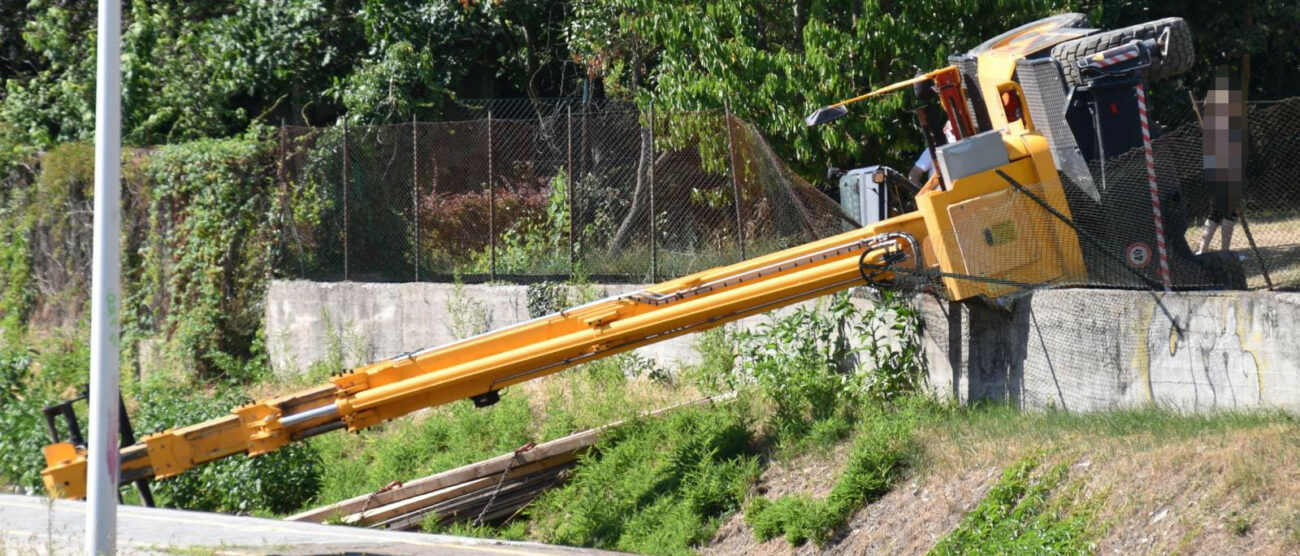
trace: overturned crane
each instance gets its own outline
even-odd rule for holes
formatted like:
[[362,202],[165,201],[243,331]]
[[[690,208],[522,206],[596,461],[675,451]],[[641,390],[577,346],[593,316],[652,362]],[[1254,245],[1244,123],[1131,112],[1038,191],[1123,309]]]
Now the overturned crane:
[[[1142,284],[1171,288],[1236,286],[1241,272],[1220,254],[1192,257],[1171,199],[1178,185],[1157,183],[1153,162],[1150,181],[1137,189],[1106,180],[1107,165],[1150,143],[1143,92],[1148,80],[1184,71],[1190,58],[1186,26],[1177,18],[1106,33],[1087,28],[1083,16],[1068,14],[1036,22],[1004,34],[953,60],[955,65],[819,110],[807,119],[814,126],[848,114],[848,104],[915,84],[933,92],[938,103],[918,112],[940,172],[925,188],[885,188],[902,175],[884,168],[851,174],[879,209],[857,229],[786,250],[657,284],[640,291],[596,301],[450,344],[404,354],[341,373],[322,386],[237,407],[224,417],[152,434],[120,451],[120,482],[170,477],[207,462],[235,454],[262,455],[294,441],[340,429],[357,431],[422,409],[463,399],[484,407],[497,401],[501,389],[634,348],[863,284],[887,287],[912,275],[941,280],[950,299],[1001,298],[1039,285],[1086,284],[1091,276],[1121,273]],[[74,498],[85,496],[86,454],[76,442],[56,442],[45,447],[44,485],[57,497]],[[1121,237],[1101,223],[1078,217],[1107,211],[1138,215],[1138,237]],[[1115,245],[1149,242],[1146,258],[1160,263],[1148,266],[1116,254]],[[953,142],[939,132],[945,120],[953,124]]]

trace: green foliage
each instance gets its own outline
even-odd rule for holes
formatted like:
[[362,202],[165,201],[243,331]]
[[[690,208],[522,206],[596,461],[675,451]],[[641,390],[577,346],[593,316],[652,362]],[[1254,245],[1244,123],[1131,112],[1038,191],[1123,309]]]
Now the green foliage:
[[545,441],[631,417],[645,408],[634,402],[627,386],[628,378],[652,372],[653,366],[648,361],[633,354],[621,354],[575,368],[544,382],[546,404],[534,409],[521,389],[508,388],[502,392],[501,402],[486,408],[476,408],[468,401],[456,402],[428,414],[394,421],[364,435],[324,435],[311,441],[329,464],[323,469],[323,485],[318,502],[328,503],[379,489],[394,480],[404,480],[445,470],[509,452],[531,441]]
[[41,409],[49,399],[32,389],[32,359],[28,354],[4,352],[0,354],[0,432],[0,482],[17,485],[31,492],[40,491],[42,484],[40,472],[44,465],[41,449],[49,440],[44,426]]
[[[711,0],[683,5],[652,0],[598,0],[577,5],[569,22],[572,56],[602,80],[608,94],[647,103],[652,96],[658,110],[720,109],[725,98],[736,115],[756,124],[781,156],[807,176],[817,176],[825,165],[883,163],[906,168],[923,143],[906,110],[914,100],[907,94],[892,95],[852,106],[853,114],[833,125],[806,128],[802,117],[816,108],[910,77],[918,71],[945,67],[950,54],[966,51],[984,41],[1021,24],[1056,13],[1085,11],[1099,28],[1116,28],[1169,16],[1184,16],[1192,27],[1199,62],[1184,80],[1196,90],[1206,90],[1216,64],[1238,64],[1243,54],[1253,53],[1256,67],[1252,88],[1257,98],[1280,98],[1300,93],[1294,84],[1296,27],[1300,14],[1286,2],[1254,2],[1250,10],[1224,10],[1220,3],[1107,0],[1043,0],[874,3],[827,1],[762,4],[735,0]],[[1162,100],[1182,106],[1187,95],[1171,87]],[[1253,10],[1253,25],[1244,13]]]
[[862,312],[860,319],[848,322],[867,360],[873,368],[865,377],[864,391],[869,398],[879,401],[890,399],[901,394],[917,391],[925,369],[924,356],[921,343],[921,318],[917,309],[909,304],[905,295],[893,290],[878,290],[879,300]]
[[532,416],[526,398],[505,391],[499,403],[488,408],[476,408],[468,401],[457,402],[430,415],[396,421],[363,435],[324,435],[312,441],[329,465],[324,468],[322,476],[323,485],[317,503],[330,503],[366,492],[373,492],[395,480],[406,480],[467,464],[511,451],[535,439],[531,433]]
[[0,251],[0,311],[4,317],[0,324],[11,342],[17,340],[25,330],[30,313],[39,312],[47,324],[69,324],[75,321],[88,296],[88,273],[90,264],[91,208],[93,189],[93,149],[88,143],[69,143],[55,147],[41,157],[38,171],[21,170],[12,176],[4,206],[0,210],[0,228],[6,242]]
[[443,526],[435,513],[430,513],[421,524],[421,531],[428,533],[451,535],[455,536],[504,540],[523,541],[527,539],[527,530],[528,522],[524,520],[513,521],[501,527],[495,527],[488,525],[476,525],[471,522],[459,521]]
[[[83,389],[88,372],[89,350],[86,338],[88,331],[82,327],[74,330],[61,331],[39,341],[35,347],[20,350],[10,347],[0,348],[0,481],[15,484],[30,492],[41,492],[44,487],[39,472],[45,467],[41,448],[50,441],[42,413],[42,408]],[[67,429],[59,425],[64,434]]]
[[849,455],[847,466],[826,500],[816,500],[806,496],[788,496],[772,500],[757,497],[746,510],[746,522],[751,525],[757,538],[764,541],[783,535],[794,546],[810,540],[821,547],[836,530],[843,526],[849,516],[861,506],[886,494],[910,462],[917,449],[914,439],[914,429],[925,413],[927,401],[917,398],[895,405],[871,406],[866,409]]
[[822,432],[825,439],[832,440],[855,418],[857,411],[869,400],[882,401],[913,391],[921,369],[917,314],[898,297],[887,295],[869,310],[859,310],[847,292],[831,297],[825,306],[804,306],[749,331],[734,332],[738,365],[732,379],[735,385],[751,379],[775,408],[771,422],[778,438],[800,438],[813,429]]
[[534,535],[546,542],[593,547],[648,554],[686,554],[710,538],[723,517],[737,507],[758,473],[758,462],[751,452],[752,435],[742,414],[721,409],[682,409],[660,418],[632,423],[611,431],[594,455],[586,457],[564,487],[545,493],[530,509]]
[[846,293],[831,298],[829,314],[823,313],[819,307],[800,306],[792,313],[761,324],[753,331],[739,330],[735,334],[742,377],[752,377],[759,389],[776,406],[772,421],[780,436],[796,436],[806,431],[812,423],[827,420],[843,409],[857,405],[860,376],[853,371],[851,357],[855,351],[840,323],[856,313]]
[[[497,273],[536,272],[540,270],[567,271],[569,267],[568,249],[569,225],[569,190],[566,171],[562,169],[550,180],[550,187],[545,190],[545,198],[540,210],[530,210],[526,203],[516,209],[516,215],[506,217],[514,222],[504,229],[496,245],[495,260]],[[474,256],[466,271],[486,274],[490,269],[492,261],[492,250],[485,249]],[[500,196],[496,199],[498,214],[509,213],[508,197]]]
[[[27,231],[21,227],[0,225],[0,326],[7,341],[15,343],[26,329],[28,313],[35,298],[31,281],[31,257]],[[0,221],[13,222],[11,207],[5,207],[0,215]]]
[[[284,514],[297,510],[313,499],[321,486],[322,460],[314,446],[306,443],[291,443],[271,453],[253,458],[239,455],[198,466],[174,477],[153,482],[158,504],[168,507],[232,513],[266,513]],[[146,384],[136,396],[133,424],[140,434],[178,426],[184,426],[229,414],[231,408],[252,401],[228,386],[199,391],[192,386],[163,383]]]
[[457,278],[452,287],[452,291],[447,300],[447,305],[450,321],[446,325],[448,331],[453,338],[460,339],[468,338],[488,331],[491,321],[491,316],[488,306],[464,292],[465,285]]
[[[346,110],[353,121],[405,121],[414,114],[427,121],[441,116],[442,105],[455,91],[479,97],[512,96],[560,96],[576,77],[563,67],[568,57],[560,2],[455,2],[416,3],[388,0],[359,3],[324,3],[313,0],[228,0],[213,2],[131,1],[123,14],[123,130],[129,142],[147,144],[239,135],[252,123],[288,117],[309,123],[327,123]],[[44,0],[3,3],[5,62],[0,69],[0,121],[6,122],[0,144],[44,148],[60,142],[89,139],[93,131],[95,4]],[[0,151],[0,167],[12,157]]]
[[966,1],[940,6],[928,2],[887,4],[830,1],[758,6],[738,0],[713,0],[682,5],[645,0],[605,0],[576,12],[572,27],[584,38],[570,47],[605,79],[606,89],[647,100],[651,82],[657,108],[679,109],[721,108],[725,98],[737,116],[757,124],[781,155],[809,175],[831,161],[873,161],[901,166],[922,146],[920,134],[906,119],[907,95],[893,95],[853,107],[861,117],[848,118],[832,126],[806,127],[802,117],[817,108],[914,75],[917,70],[947,66],[946,57],[1013,27],[1055,11],[1066,11],[1072,2],[1045,0],[1024,0],[994,4]]
[[[263,298],[269,272],[280,198],[271,190],[274,171],[269,154],[273,144],[259,128],[243,138],[199,141],[162,147],[154,153],[143,168],[148,184],[149,225],[139,265],[130,272],[127,315],[128,332],[165,331],[177,356],[183,362],[195,362],[200,372],[244,380],[266,368],[260,335]],[[149,303],[157,299],[166,299],[165,312]]]
[[594,428],[613,422],[634,417],[637,412],[648,408],[640,407],[633,401],[629,386],[629,379],[641,376],[657,377],[663,373],[652,361],[635,353],[624,353],[579,366],[566,372],[562,380],[548,380],[543,387],[546,391],[545,420],[541,425],[541,437],[546,438],[556,438],[576,431]]
[[999,482],[993,486],[978,507],[964,518],[961,524],[931,550],[931,554],[1092,554],[1096,549],[1090,529],[1092,514],[1087,507],[1073,511],[1071,501],[1062,497],[1052,500],[1052,494],[1067,478],[1066,465],[1056,465],[1041,476],[1033,476],[1039,462],[1033,458],[1026,458],[1005,469]]
[[696,335],[694,346],[702,361],[697,365],[680,370],[689,384],[695,385],[703,394],[715,394],[731,390],[736,357],[730,331],[725,325],[707,330]]
[[566,284],[557,282],[543,281],[542,282],[530,283],[526,288],[528,311],[530,318],[537,318],[554,313],[569,307],[569,289]]
[[386,45],[382,53],[364,61],[340,85],[336,93],[349,113],[372,116],[386,120],[392,120],[410,114],[425,112],[439,113],[440,103],[449,91],[445,90],[447,76],[440,74],[436,53],[429,50],[418,50],[408,41],[398,41]]

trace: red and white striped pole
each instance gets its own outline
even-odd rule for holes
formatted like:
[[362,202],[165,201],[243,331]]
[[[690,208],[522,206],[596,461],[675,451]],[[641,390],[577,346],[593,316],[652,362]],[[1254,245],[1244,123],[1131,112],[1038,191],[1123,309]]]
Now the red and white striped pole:
[[1158,190],[1148,114],[1144,86],[1141,82],[1136,87],[1136,91],[1147,173],[1147,177],[1152,208],[1158,256],[1160,278],[1166,292],[1171,291],[1171,281],[1163,223],[1163,219]]

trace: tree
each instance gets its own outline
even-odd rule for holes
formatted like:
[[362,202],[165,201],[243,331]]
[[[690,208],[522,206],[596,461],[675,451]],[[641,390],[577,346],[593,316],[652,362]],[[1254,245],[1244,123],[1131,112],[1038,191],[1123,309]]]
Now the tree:
[[[597,51],[597,76],[605,80],[604,89],[646,102],[652,93],[633,86],[639,65],[647,65],[645,81],[651,89],[657,106],[669,110],[718,109],[728,99],[734,114],[759,126],[780,153],[807,175],[816,175],[827,163],[911,162],[910,157],[921,148],[921,138],[905,109],[912,100],[906,95],[889,96],[854,108],[854,115],[837,125],[808,129],[802,118],[813,109],[889,83],[912,77],[917,71],[944,67],[948,53],[964,50],[1015,25],[1073,7],[1070,2],[1027,0],[991,4],[972,0],[917,2],[864,2],[800,0],[758,4],[736,0],[712,0],[690,3],[664,3],[651,0],[609,0],[588,3],[602,7],[575,13],[571,26],[591,33],[602,26],[582,19],[594,14],[606,21],[617,20],[604,35],[587,41],[594,44],[653,45],[648,48],[610,48]],[[575,54],[581,52],[574,38]]]

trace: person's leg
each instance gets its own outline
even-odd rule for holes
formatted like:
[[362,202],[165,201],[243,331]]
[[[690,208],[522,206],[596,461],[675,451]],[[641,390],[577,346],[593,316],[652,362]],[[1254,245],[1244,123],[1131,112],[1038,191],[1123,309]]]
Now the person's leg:
[[1222,232],[1222,244],[1221,248],[1223,251],[1227,251],[1231,250],[1231,240],[1236,221],[1230,218],[1224,218],[1220,224]]
[[1204,224],[1200,244],[1195,254],[1199,255],[1203,254],[1210,249],[1210,244],[1215,234],[1219,227],[1219,222],[1212,214],[1211,218],[1207,219]]

